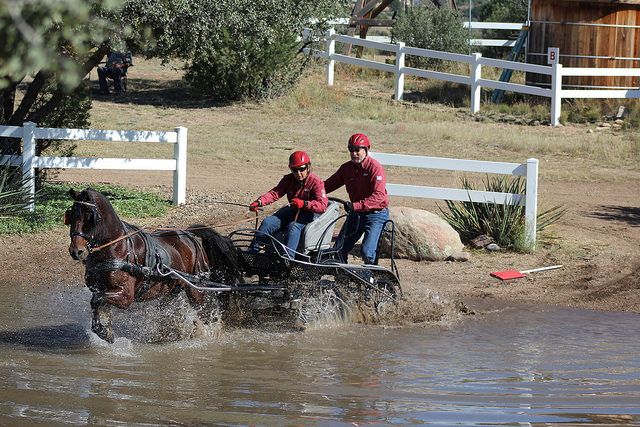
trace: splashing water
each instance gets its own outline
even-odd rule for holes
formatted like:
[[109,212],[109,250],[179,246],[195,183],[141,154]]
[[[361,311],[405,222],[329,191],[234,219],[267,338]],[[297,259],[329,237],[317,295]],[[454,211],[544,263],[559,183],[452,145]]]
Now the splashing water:
[[200,336],[215,336],[221,327],[217,320],[220,314],[217,304],[209,304],[203,320],[197,310],[191,306],[185,295],[181,293],[175,297],[158,299],[135,304],[126,310],[113,309],[113,324],[114,332],[117,337],[124,337],[136,342],[163,343],[189,339]]

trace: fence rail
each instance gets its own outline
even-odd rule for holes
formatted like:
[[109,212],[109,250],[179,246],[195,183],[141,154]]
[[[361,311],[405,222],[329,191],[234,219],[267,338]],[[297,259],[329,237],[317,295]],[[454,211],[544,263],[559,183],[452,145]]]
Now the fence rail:
[[[160,170],[173,171],[173,204],[185,204],[186,191],[187,128],[177,127],[172,131],[167,132],[159,131],[135,131],[79,129],[38,128],[35,123],[25,122],[22,127],[12,126],[0,126],[0,137],[22,138],[23,143],[22,156],[0,156],[0,162],[8,162],[15,166],[21,166],[24,176],[29,178],[26,185],[31,195],[35,195],[35,169],[55,168],[60,169],[76,168],[82,169],[125,170]],[[173,159],[105,158],[36,156],[36,139],[93,140],[115,142],[145,142],[174,144]],[[34,211],[33,202],[28,209]]]
[[[525,24],[519,23],[491,22],[485,22],[467,21],[463,23],[463,27],[472,30],[508,30],[512,31],[517,30],[521,30]],[[512,48],[516,45],[516,40],[506,39],[481,39],[469,38],[469,45],[474,46],[508,47]]]
[[[640,76],[640,68],[565,68],[557,62],[549,66],[522,63],[498,59],[484,58],[479,52],[468,55],[444,52],[405,46],[404,43],[391,44],[378,42],[337,34],[332,28],[325,33],[325,51],[320,51],[308,49],[307,51],[328,61],[326,71],[328,86],[334,85],[334,77],[335,61],[391,73],[395,74],[394,97],[400,101],[403,97],[405,75],[428,78],[470,85],[471,112],[475,114],[480,110],[481,87],[497,89],[551,98],[550,117],[550,124],[557,127],[560,123],[562,98],[640,98],[640,88],[636,89],[609,90],[603,89],[579,90],[562,90],[562,76]],[[482,78],[482,66],[494,67],[551,76],[551,88],[545,88]],[[447,73],[405,66],[406,55],[425,57],[469,64],[469,75]],[[395,53],[395,64],[389,64],[368,59],[356,58],[335,53],[336,41]],[[556,49],[555,58],[559,57]]]
[[[521,30],[524,24],[520,23],[488,22],[463,22],[463,27],[472,30],[483,30],[487,29],[494,30]],[[482,39],[470,38],[468,41],[469,45],[474,46],[512,47],[516,44],[516,40],[506,39]],[[387,36],[373,36],[367,35],[366,40],[378,41],[379,42],[390,43],[391,37]],[[329,22],[329,25],[345,25],[349,23],[350,18],[345,18],[334,20]]]
[[538,170],[538,160],[533,158],[529,159],[524,164],[515,163],[469,160],[372,152],[368,154],[384,165],[417,168],[470,172],[475,173],[487,173],[507,175],[526,178],[526,187],[525,194],[520,194],[449,188],[387,183],[387,190],[390,195],[398,196],[480,203],[491,203],[524,206],[525,210],[525,236],[527,244],[531,249],[535,249],[536,239],[537,216]]

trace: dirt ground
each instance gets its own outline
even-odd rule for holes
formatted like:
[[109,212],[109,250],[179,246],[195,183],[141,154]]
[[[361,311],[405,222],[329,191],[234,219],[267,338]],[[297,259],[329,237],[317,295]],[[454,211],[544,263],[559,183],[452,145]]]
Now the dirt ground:
[[[470,250],[470,260],[466,262],[425,262],[399,261],[401,280],[407,298],[418,300],[434,292],[452,301],[462,301],[472,310],[497,303],[539,303],[586,308],[598,310],[640,312],[640,195],[625,182],[603,183],[599,184],[556,181],[540,183],[542,188],[552,188],[550,203],[562,203],[569,208],[566,215],[541,240],[534,254]],[[225,169],[224,162],[214,163],[191,161],[187,205],[173,209],[166,217],[144,222],[150,226],[169,225],[185,226],[191,223],[204,223],[216,226],[221,231],[230,231],[243,225],[225,226],[242,218],[244,210],[236,206],[216,203],[221,200],[249,203],[249,195],[264,191],[265,180],[231,168]],[[45,286],[51,283],[63,283],[69,286],[83,286],[83,266],[71,259],[67,251],[69,241],[67,228],[61,226],[47,232],[31,235],[0,237],[0,283],[4,286]],[[92,181],[135,182],[138,186],[158,189],[169,195],[170,185],[158,184],[164,180],[149,174],[136,174],[133,180],[129,174],[102,172],[91,176]],[[489,272],[507,269],[527,269],[556,264],[565,265],[562,269],[531,274],[524,278],[502,282],[490,276]],[[60,178],[73,181],[88,178],[68,170]],[[216,191],[212,194],[209,178],[211,170],[216,170]],[[392,199],[392,203],[410,205],[410,201]]]

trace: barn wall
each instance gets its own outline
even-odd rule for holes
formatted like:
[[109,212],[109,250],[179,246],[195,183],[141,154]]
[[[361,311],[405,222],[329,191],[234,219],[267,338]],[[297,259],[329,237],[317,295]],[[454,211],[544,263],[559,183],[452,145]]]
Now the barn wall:
[[[610,59],[623,57],[628,58],[640,58],[640,4],[611,4],[549,0],[531,0],[531,22],[528,46],[527,63],[547,65],[546,54],[548,47],[558,47],[560,51],[560,61],[565,67],[634,68],[640,67],[640,60]],[[564,77],[563,82],[565,86],[640,87],[639,77],[617,77],[613,76],[599,77]],[[532,84],[549,85],[551,77],[534,74],[527,74],[527,83]],[[587,23],[600,25],[574,25],[570,23]]]

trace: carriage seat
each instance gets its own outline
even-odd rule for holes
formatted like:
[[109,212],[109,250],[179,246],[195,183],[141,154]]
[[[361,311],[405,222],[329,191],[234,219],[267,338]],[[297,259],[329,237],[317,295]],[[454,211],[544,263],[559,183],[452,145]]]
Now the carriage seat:
[[307,225],[304,228],[297,251],[304,254],[314,251],[327,249],[332,246],[332,241],[333,232],[335,228],[336,222],[340,215],[340,205],[336,202],[330,200],[326,211],[315,220]]
[[[320,250],[326,250],[332,246],[332,239],[336,221],[340,215],[340,205],[336,202],[330,201],[325,212],[312,222],[306,225],[303,231],[296,251],[305,255]],[[278,231],[273,236],[282,243],[286,243],[286,233],[283,231]]]

